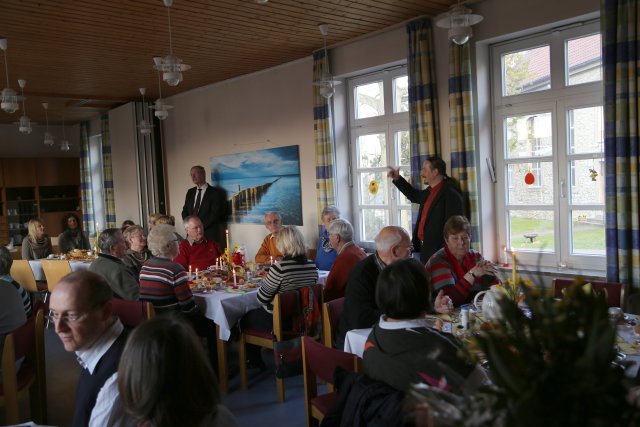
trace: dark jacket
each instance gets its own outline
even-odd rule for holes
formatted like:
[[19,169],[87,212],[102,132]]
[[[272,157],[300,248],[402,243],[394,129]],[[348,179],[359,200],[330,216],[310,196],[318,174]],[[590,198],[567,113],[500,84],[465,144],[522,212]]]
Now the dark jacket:
[[419,190],[410,185],[401,175],[399,178],[393,181],[394,185],[413,203],[418,203],[420,205],[416,222],[414,226],[412,237],[412,241],[415,251],[420,251],[420,259],[424,264],[438,250],[444,246],[444,240],[443,233],[444,225],[448,218],[455,215],[464,215],[464,209],[462,196],[456,184],[449,178],[444,179],[442,188],[431,205],[427,215],[423,230],[424,240],[420,241],[418,238],[418,229],[422,215],[423,208],[431,190],[428,188],[424,190]]
[[[227,226],[228,212],[227,192],[223,188],[209,185],[203,195],[197,216],[201,219],[204,227],[204,232],[206,237],[215,241],[223,249],[226,247],[225,230]],[[192,187],[187,192],[181,215],[183,220],[188,216],[193,215],[197,187]]]

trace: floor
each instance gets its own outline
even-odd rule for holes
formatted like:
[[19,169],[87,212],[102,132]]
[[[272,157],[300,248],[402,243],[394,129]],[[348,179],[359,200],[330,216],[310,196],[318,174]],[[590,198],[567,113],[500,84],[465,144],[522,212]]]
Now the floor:
[[[223,397],[224,403],[236,417],[240,425],[248,427],[268,421],[270,425],[287,426],[305,426],[303,382],[302,376],[286,379],[286,401],[282,403],[277,402],[273,372],[272,368],[262,373],[256,370],[249,370],[249,388],[243,391],[239,389],[239,378],[237,374],[237,354],[233,345],[229,357],[232,362],[232,371],[236,373],[229,380],[230,394]],[[67,353],[53,330],[47,328],[45,335],[48,412],[48,426],[69,426],[72,420],[75,395],[75,389],[80,372],[80,368],[73,354]],[[21,399],[21,421],[25,422],[29,420],[29,402],[28,394]],[[0,425],[3,425],[5,417],[4,409],[0,406]],[[269,362],[269,354],[263,353],[265,361]]]

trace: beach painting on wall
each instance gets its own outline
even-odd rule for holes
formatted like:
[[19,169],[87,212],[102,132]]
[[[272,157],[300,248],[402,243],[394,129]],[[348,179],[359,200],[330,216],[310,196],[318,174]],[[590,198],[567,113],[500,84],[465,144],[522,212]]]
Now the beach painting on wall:
[[211,176],[211,183],[223,187],[227,192],[230,211],[229,223],[263,224],[264,214],[270,211],[280,211],[284,225],[303,225],[302,218],[301,187],[300,180],[299,146],[295,145],[234,154],[210,158]]

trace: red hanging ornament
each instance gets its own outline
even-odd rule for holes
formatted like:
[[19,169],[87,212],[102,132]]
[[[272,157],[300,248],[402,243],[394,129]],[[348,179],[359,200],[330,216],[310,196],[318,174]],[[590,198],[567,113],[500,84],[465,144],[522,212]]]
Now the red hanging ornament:
[[525,176],[524,180],[527,185],[531,185],[534,184],[535,180],[535,176],[534,175],[530,170]]

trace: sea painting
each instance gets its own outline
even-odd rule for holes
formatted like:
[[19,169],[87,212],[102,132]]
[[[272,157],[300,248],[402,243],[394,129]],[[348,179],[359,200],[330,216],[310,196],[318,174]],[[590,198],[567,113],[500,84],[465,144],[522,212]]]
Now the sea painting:
[[299,154],[299,145],[274,148],[210,158],[211,174],[211,182],[215,185],[221,186],[228,192],[229,214],[229,223],[262,224],[264,214],[270,211],[280,211],[284,225],[303,225],[302,218],[302,211]]

